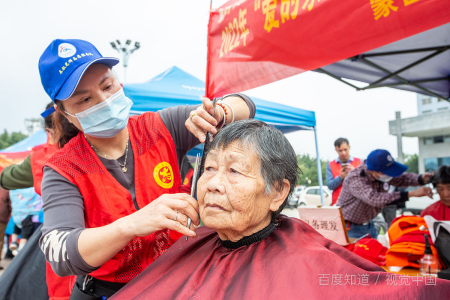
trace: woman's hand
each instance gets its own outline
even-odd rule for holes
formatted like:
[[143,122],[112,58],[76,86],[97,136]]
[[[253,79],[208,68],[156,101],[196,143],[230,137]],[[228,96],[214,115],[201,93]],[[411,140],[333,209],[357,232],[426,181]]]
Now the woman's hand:
[[[198,214],[199,207],[197,201],[187,194],[180,193],[178,194],[164,194],[149,204],[138,211],[122,219],[120,226],[126,235],[132,238],[139,236],[147,236],[157,231],[165,229],[173,230],[190,237],[196,237],[194,224],[200,225]],[[186,228],[188,216],[192,219],[191,229]]]
[[[217,134],[217,130],[215,126],[217,126],[223,118],[222,110],[218,109],[214,110],[213,105],[211,100],[207,98],[203,98],[202,101],[203,105],[199,107],[195,110],[191,111],[190,116],[186,121],[185,124],[188,130],[198,138],[202,143],[205,142],[207,130],[213,134]],[[214,116],[210,115],[214,112]]]
[[108,225],[101,227],[85,229],[81,233],[78,239],[78,249],[81,256],[85,262],[91,266],[96,267],[101,266],[115,255],[129,243],[134,238],[138,236],[147,236],[162,229],[170,229],[191,237],[196,237],[195,228],[192,224],[190,230],[186,227],[187,223],[187,216],[191,217],[193,224],[199,225],[198,210],[198,205],[197,201],[188,195],[179,193],[181,194],[164,194],[152,202],[135,213],[119,219]]

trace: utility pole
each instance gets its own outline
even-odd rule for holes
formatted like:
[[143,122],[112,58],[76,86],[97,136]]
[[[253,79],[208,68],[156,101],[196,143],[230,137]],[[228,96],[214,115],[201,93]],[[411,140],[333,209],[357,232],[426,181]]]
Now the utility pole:
[[124,69],[124,74],[123,83],[127,82],[126,81],[126,70],[128,66],[128,62],[130,57],[132,53],[140,48],[140,42],[135,41],[134,48],[130,50],[130,45],[132,41],[128,39],[123,46],[119,40],[114,41],[110,43],[113,49],[117,50],[122,56],[122,61]]
[[398,162],[403,164],[404,162],[403,150],[402,143],[402,128],[401,124],[402,122],[401,117],[401,113],[400,111],[396,111],[396,127],[397,143],[397,147],[398,153],[397,157]]

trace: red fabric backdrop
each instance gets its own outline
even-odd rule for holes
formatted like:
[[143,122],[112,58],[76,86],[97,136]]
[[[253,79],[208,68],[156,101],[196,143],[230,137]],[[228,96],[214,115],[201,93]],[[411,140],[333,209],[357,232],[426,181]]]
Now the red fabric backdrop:
[[22,162],[29,154],[30,156],[31,151],[22,151],[24,152],[5,153],[7,152],[3,153],[0,152],[0,172],[6,167],[10,165],[16,164]]
[[450,22],[450,1],[444,0],[281,0],[232,0],[210,13],[210,21],[208,29],[208,53],[206,95],[211,98],[234,92],[239,92],[260,86],[345,59]]

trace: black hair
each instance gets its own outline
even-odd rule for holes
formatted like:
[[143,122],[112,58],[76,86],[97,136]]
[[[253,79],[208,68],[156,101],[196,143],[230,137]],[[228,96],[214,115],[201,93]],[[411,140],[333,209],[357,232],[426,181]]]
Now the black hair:
[[63,112],[65,111],[62,101],[56,100],[55,102],[57,106],[58,111],[54,113],[54,123],[56,128],[57,126],[57,131],[60,133],[58,139],[58,144],[59,148],[63,148],[65,144],[66,144],[81,131],[78,128],[68,121]]
[[438,184],[450,184],[450,166],[444,165],[437,170],[431,179],[431,181],[434,187],[437,187]]
[[334,146],[336,147],[340,147],[343,143],[347,143],[345,144],[350,145],[348,139],[344,138],[339,138],[334,142]]
[[297,158],[294,150],[289,142],[282,132],[277,129],[272,127],[261,121],[252,119],[248,119],[235,122],[223,128],[213,139],[210,149],[224,149],[231,144],[236,141],[240,142],[243,147],[247,147],[250,151],[254,151],[257,156],[260,160],[261,170],[261,174],[265,183],[265,194],[271,193],[273,189],[280,191],[283,189],[283,182],[286,178],[290,185],[290,190],[288,195],[278,210],[272,214],[272,220],[275,220],[287,204],[287,200],[293,191],[299,175],[300,170],[297,163]]
[[[53,129],[54,124],[53,119],[53,114],[51,114],[44,118],[45,128],[52,129]],[[53,102],[47,103],[46,110],[48,109],[54,105]]]

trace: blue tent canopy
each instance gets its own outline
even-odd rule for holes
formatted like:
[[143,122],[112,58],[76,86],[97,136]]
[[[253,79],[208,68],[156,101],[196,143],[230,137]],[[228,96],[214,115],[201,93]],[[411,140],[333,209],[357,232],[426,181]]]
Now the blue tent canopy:
[[[201,104],[201,98],[205,93],[204,82],[174,66],[152,79],[142,84],[128,84],[124,85],[124,92],[129,98],[133,100],[134,104],[131,110],[131,114],[138,114],[149,111],[157,111],[171,106],[188,105],[196,105]],[[284,133],[287,133],[299,130],[312,130],[316,123],[314,112],[258,99],[251,97],[257,107],[256,118],[276,127]]]
[[46,143],[47,139],[47,134],[44,130],[40,130],[35,133],[31,135],[19,142],[11,146],[0,151],[1,152],[13,153],[16,152],[30,151],[33,147]]

